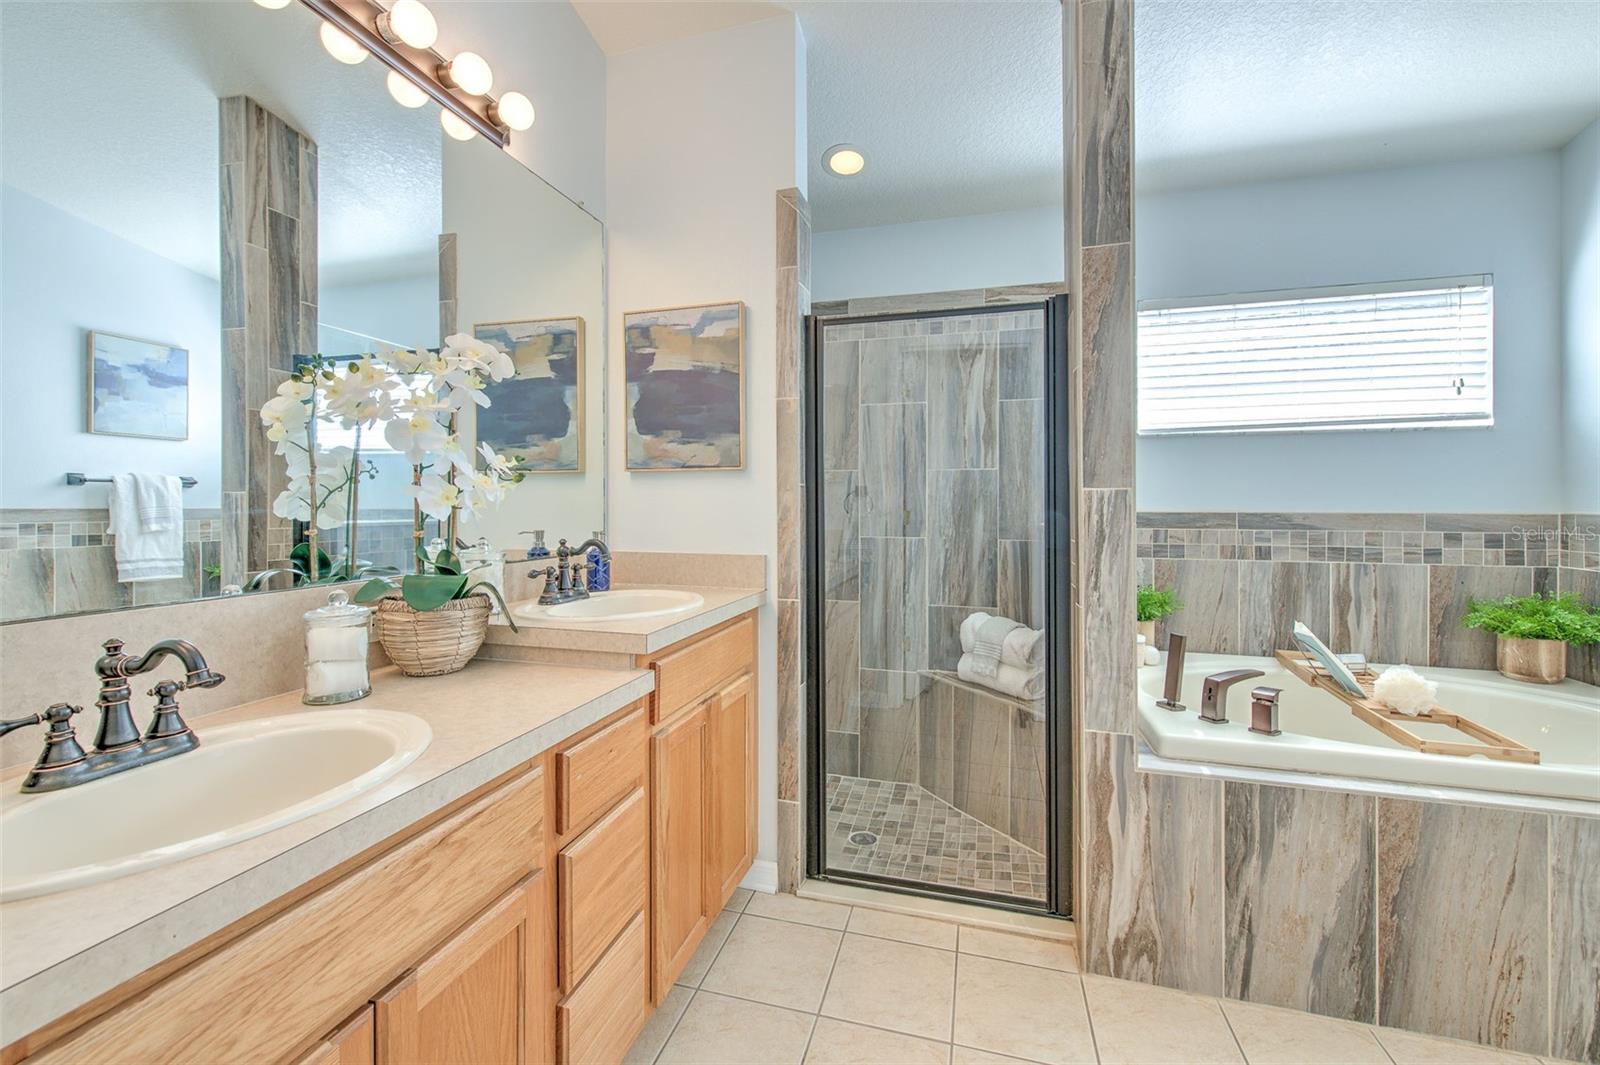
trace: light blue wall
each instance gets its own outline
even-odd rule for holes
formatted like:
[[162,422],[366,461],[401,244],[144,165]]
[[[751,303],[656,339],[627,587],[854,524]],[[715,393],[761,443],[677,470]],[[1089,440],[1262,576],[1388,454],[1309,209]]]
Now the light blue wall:
[[1565,293],[1563,387],[1565,405],[1565,498],[1569,512],[1600,514],[1600,121],[1595,121],[1562,151],[1562,259]]
[[1156,437],[1138,440],[1138,507],[1143,510],[1486,511],[1554,512],[1562,506],[1561,158],[1553,151],[1501,158],[1141,196],[1137,198],[1136,288],[1139,298],[1160,298],[1492,272],[1495,284],[1495,425],[1489,428]]
[[1034,210],[959,217],[892,225],[812,233],[812,297],[814,301],[946,291],[1064,280],[1063,212],[1059,206]]
[[[0,419],[0,506],[11,508],[105,507],[105,486],[66,487],[62,476],[68,469],[98,475],[132,470],[195,476],[200,483],[185,494],[185,506],[216,508],[219,504],[220,456],[220,299],[218,283],[7,185],[0,188]],[[165,342],[188,349],[190,362],[190,435],[187,441],[163,441],[90,434],[86,431],[87,333],[93,329]]]

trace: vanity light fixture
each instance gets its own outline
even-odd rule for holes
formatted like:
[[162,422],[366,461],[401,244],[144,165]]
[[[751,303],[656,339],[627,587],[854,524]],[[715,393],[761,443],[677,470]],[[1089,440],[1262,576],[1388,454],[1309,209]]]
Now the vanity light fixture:
[[[474,132],[502,149],[509,144],[511,131],[531,128],[535,115],[533,104],[523,93],[507,92],[497,99],[489,95],[494,74],[484,57],[468,50],[447,58],[431,46],[437,35],[437,21],[420,0],[299,0],[323,20],[322,35],[324,46],[341,61],[355,63],[370,53],[389,69],[387,84],[390,95],[404,107],[419,107],[431,100],[442,108],[441,125],[452,138],[469,140]],[[279,0],[257,0],[276,5]]]
[[823,161],[826,168],[835,175],[846,177],[855,176],[863,170],[865,165],[864,156],[859,149],[847,144],[840,144],[830,147],[824,154]]
[[271,10],[277,10],[285,7],[293,0],[253,0],[257,5],[263,8]]
[[535,110],[531,101],[523,93],[513,91],[503,94],[498,101],[490,103],[488,111],[491,121],[517,131],[524,131],[531,127],[535,120]]
[[323,46],[328,53],[339,62],[352,65],[361,63],[367,58],[368,52],[354,39],[331,23],[324,22],[320,28],[319,35]]
[[392,98],[402,106],[413,109],[423,106],[429,99],[427,93],[397,72],[391,70],[386,77],[386,86]]
[[420,0],[396,0],[391,8],[378,16],[376,26],[381,36],[391,44],[402,43],[417,49],[430,49],[437,39],[438,29],[434,16]]
[[473,52],[465,51],[460,53],[447,63],[441,64],[438,71],[439,80],[448,87],[455,88],[474,96],[484,96],[490,91],[493,81],[492,71],[485,59]]

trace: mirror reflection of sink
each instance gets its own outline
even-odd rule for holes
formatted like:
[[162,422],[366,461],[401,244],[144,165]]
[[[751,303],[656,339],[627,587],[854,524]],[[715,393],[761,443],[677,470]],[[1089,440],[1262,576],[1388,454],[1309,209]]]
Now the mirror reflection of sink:
[[193,752],[62,791],[24,797],[10,796],[0,822],[0,901],[11,901],[94,883],[219,849],[315,814],[362,793],[393,776],[425,750],[433,737],[428,723],[410,714],[363,708],[309,711],[209,729],[199,722],[200,747]]
[[704,596],[689,591],[666,589],[629,589],[625,590],[592,593],[588,598],[551,606],[528,603],[513,609],[517,617],[533,620],[601,621],[636,620],[685,613],[704,605]]

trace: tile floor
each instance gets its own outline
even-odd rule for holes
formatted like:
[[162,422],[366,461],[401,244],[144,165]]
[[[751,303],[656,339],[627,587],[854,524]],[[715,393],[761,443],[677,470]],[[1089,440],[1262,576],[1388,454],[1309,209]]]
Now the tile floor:
[[1014,1065],[1022,1063],[1370,1063],[1374,1065],[1533,1065],[1538,1059],[1494,1049],[1279,1009],[1080,974],[1072,945],[822,901],[739,891],[625,1059],[630,1063],[874,1065]]
[[[827,854],[829,867],[844,872],[863,872],[1043,901],[1046,888],[1044,856],[914,784],[830,774],[827,781]],[[875,843],[853,843],[850,835],[864,830],[878,837]]]

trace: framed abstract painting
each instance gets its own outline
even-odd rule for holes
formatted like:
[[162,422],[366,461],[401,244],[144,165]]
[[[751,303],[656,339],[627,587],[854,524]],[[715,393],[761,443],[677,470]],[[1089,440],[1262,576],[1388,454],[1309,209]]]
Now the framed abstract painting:
[[579,317],[478,323],[472,330],[475,338],[493,343],[510,355],[516,368],[514,377],[484,386],[491,406],[476,410],[477,441],[512,457],[516,470],[529,473],[582,473],[584,469],[584,320]]
[[189,435],[189,351],[172,345],[97,331],[87,332],[88,364],[88,432],[93,433],[185,441]]
[[743,468],[744,401],[743,374],[743,303],[730,303],[630,312],[624,315],[626,394],[626,468],[631,471],[704,470],[735,470]]

